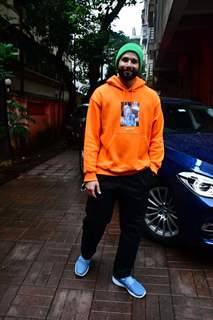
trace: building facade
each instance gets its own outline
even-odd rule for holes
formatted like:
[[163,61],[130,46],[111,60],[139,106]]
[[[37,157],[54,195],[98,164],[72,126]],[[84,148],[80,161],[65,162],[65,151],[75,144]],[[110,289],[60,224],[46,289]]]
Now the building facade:
[[150,80],[155,88],[160,91],[162,95],[189,98],[198,100],[208,104],[213,104],[213,43],[211,39],[213,30],[213,0],[148,0],[145,1],[148,18],[148,28],[153,30],[152,37],[149,38],[147,48],[148,59],[153,60],[153,75]]
[[144,0],[144,6],[142,12],[142,44],[144,52],[146,71],[146,80],[149,85],[152,85],[153,79],[153,50],[151,50],[151,46],[153,46],[154,36],[154,25],[149,16],[151,13],[151,6],[152,4],[150,0]]
[[13,74],[12,83],[10,90],[11,97],[15,99],[26,107],[29,113],[34,119],[36,123],[29,123],[30,135],[30,144],[36,143],[36,140],[55,138],[59,136],[63,129],[63,125],[65,109],[65,104],[68,99],[68,93],[65,88],[60,74],[57,69],[54,54],[43,51],[39,43],[29,38],[21,29],[21,20],[20,15],[13,0],[1,1],[0,8],[0,26],[1,30],[0,37],[0,41],[4,43],[12,43],[14,47],[18,52],[18,60],[11,65]]

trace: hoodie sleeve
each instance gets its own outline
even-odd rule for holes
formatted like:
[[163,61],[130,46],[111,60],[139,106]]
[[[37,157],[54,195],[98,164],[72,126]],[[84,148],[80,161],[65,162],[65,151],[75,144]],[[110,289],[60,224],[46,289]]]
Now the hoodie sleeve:
[[161,108],[160,100],[157,96],[158,100],[156,105],[155,114],[155,115],[152,127],[152,131],[151,135],[149,151],[150,163],[150,168],[153,172],[157,174],[158,171],[161,166],[162,161],[164,156],[164,150],[163,133],[164,123],[163,114]]
[[100,142],[101,120],[101,113],[100,106],[97,101],[92,98],[94,97],[91,97],[88,110],[86,122],[85,138],[84,143],[84,181],[86,182],[90,181],[97,180],[96,173],[96,167],[97,159],[100,147]]

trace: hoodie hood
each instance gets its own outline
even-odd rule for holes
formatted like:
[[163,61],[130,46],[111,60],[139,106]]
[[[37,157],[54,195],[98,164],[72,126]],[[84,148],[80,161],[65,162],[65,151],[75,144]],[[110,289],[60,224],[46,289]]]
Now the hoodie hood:
[[121,81],[119,77],[114,75],[107,80],[107,84],[111,85],[118,88],[123,91],[135,91],[139,89],[140,88],[144,87],[145,83],[146,82],[142,79],[138,77],[135,78],[135,81],[133,85],[129,88],[126,87]]

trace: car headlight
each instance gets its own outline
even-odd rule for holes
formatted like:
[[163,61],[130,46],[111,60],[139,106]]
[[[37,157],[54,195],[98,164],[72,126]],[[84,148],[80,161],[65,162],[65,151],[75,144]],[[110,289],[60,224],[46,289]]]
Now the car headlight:
[[197,194],[201,196],[213,198],[213,179],[197,173],[191,172],[182,172],[177,175],[180,180],[190,189]]

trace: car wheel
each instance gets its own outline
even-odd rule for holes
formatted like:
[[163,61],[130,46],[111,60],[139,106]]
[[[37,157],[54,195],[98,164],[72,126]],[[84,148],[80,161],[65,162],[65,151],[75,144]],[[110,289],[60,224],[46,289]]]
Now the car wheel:
[[147,210],[144,216],[144,227],[145,231],[151,238],[160,242],[168,245],[177,243],[180,237],[180,220],[176,211],[174,197],[172,193],[169,188],[170,187],[159,185],[161,186],[156,186],[151,189],[149,193]]

